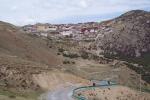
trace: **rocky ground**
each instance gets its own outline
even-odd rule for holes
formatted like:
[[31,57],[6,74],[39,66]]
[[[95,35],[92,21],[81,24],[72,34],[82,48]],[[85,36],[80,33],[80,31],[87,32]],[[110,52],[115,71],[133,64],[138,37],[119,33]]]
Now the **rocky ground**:
[[113,86],[111,87],[97,88],[84,91],[83,91],[80,93],[78,94],[83,95],[89,100],[149,100],[150,98],[149,94],[145,93],[141,93],[126,87],[120,86]]

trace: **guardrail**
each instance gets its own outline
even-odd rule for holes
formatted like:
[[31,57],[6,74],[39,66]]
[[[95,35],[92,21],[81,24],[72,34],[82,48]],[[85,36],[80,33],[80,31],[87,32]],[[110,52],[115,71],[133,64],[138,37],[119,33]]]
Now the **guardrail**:
[[100,85],[92,86],[86,86],[77,88],[73,90],[73,94],[72,97],[78,100],[87,100],[84,96],[80,95],[80,97],[77,93],[77,92],[85,90],[84,91],[87,89],[88,90],[100,87],[105,87],[117,85],[117,83],[111,82],[111,84]]

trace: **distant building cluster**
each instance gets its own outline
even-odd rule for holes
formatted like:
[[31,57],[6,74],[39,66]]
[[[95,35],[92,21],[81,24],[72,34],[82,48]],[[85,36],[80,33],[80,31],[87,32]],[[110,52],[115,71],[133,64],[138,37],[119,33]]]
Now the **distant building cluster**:
[[28,33],[37,34],[35,35],[47,37],[49,35],[61,37],[63,36],[64,37],[71,37],[76,40],[83,40],[85,39],[90,40],[94,38],[96,38],[97,34],[99,31],[104,29],[107,28],[107,25],[103,25],[99,23],[93,22],[89,22],[87,23],[70,24],[40,24],[40,23],[33,25],[27,25],[23,27],[24,28],[22,29]]

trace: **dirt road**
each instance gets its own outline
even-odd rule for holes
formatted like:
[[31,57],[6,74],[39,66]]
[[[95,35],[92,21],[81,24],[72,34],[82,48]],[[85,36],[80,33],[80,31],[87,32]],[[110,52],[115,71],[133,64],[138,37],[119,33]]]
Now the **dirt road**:
[[[74,100],[72,97],[73,88],[74,89],[77,87],[73,86],[68,86],[70,87],[65,87],[54,90],[56,91],[49,92],[46,94],[44,95],[46,96],[42,96],[41,100]],[[43,97],[44,97],[44,98],[43,99]]]

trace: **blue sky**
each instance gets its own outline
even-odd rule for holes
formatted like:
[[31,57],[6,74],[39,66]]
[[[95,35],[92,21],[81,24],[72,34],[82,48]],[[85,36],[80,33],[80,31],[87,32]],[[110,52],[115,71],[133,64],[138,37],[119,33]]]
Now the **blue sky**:
[[18,25],[33,24],[38,22],[45,23],[76,23],[81,22],[96,21],[100,21],[110,19],[118,16],[121,14],[126,12],[126,11],[138,9],[150,11],[150,0],[0,0],[0,20],[3,21],[9,22],[13,24]]

